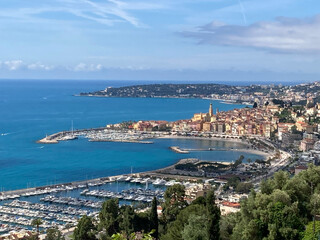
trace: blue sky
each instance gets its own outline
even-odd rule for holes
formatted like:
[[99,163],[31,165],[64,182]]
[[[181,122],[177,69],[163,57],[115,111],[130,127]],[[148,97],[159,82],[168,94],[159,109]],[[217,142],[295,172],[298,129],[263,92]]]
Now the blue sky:
[[320,80],[320,0],[190,0],[120,0],[1,0],[0,5],[0,78],[61,79],[163,80],[262,81],[309,81]]

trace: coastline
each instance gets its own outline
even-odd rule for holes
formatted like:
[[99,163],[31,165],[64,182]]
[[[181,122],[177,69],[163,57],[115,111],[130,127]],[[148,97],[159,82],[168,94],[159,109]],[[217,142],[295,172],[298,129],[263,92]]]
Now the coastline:
[[[85,185],[92,183],[104,183],[116,182],[116,178],[127,176],[135,177],[140,176],[152,175],[152,177],[161,177],[163,178],[162,174],[158,172],[163,170],[172,168],[176,166],[178,164],[186,160],[187,159],[181,159],[171,165],[158,169],[146,171],[133,173],[124,173],[124,174],[108,176],[90,179],[84,180],[77,180],[69,182],[63,182],[55,184],[43,185],[35,187],[29,188],[23,188],[12,190],[11,190],[0,192],[0,204],[1,202],[1,197],[9,196],[20,195],[27,193],[34,192],[40,190],[63,187]],[[200,179],[199,177],[181,176],[171,176],[171,178],[179,178],[189,180],[191,179],[196,180]],[[201,160],[196,159],[199,161]]]
[[[87,141],[92,142],[113,142],[128,143],[149,144],[153,144],[152,139],[175,139],[198,140],[221,141],[228,142],[241,143],[249,147],[252,146],[248,142],[243,140],[240,136],[232,136],[224,135],[220,137],[215,136],[209,137],[182,136],[170,135],[160,135],[155,137],[138,140],[136,139],[96,139],[92,138]],[[35,143],[46,144],[56,144],[60,141],[67,141],[71,139],[64,139],[60,137],[72,133],[69,131],[64,131],[62,132],[58,132],[37,141]],[[230,150],[236,152],[244,152],[253,154],[262,155],[266,159],[274,154],[266,152],[259,150],[248,148],[241,149],[224,149],[220,151],[228,151]],[[170,149],[177,153],[182,154],[186,154],[190,151],[179,148],[181,147],[171,146]],[[96,128],[94,129],[84,129],[73,131],[77,133],[100,130],[106,130],[106,128]]]
[[83,94],[85,95],[77,94],[73,94],[74,97],[88,97],[107,98],[146,98],[165,99],[201,99],[205,100],[214,101],[220,102],[224,104],[245,105],[249,105],[252,106],[253,104],[245,101],[241,102],[237,102],[229,101],[225,99],[221,99],[204,97],[185,97],[175,96],[177,97],[171,96],[162,96],[164,97],[158,96],[140,97],[134,97],[126,96],[122,97],[118,96],[97,95],[91,94]]
[[[190,160],[200,162],[204,160],[192,158],[182,158],[175,162],[175,163],[165,167],[157,169],[147,171],[132,173],[126,173],[118,175],[106,176],[92,179],[84,180],[79,180],[68,182],[63,182],[55,184],[49,185],[43,185],[36,187],[28,188],[24,188],[0,192],[0,196],[11,196],[19,194],[19,195],[39,190],[43,190],[47,188],[52,188],[62,186],[71,186],[86,185],[92,183],[104,182],[102,183],[114,182],[116,178],[123,176],[150,176],[156,178],[173,178],[183,180],[196,180],[203,179],[203,177],[178,175],[175,175],[164,173],[166,171],[174,168],[178,164],[183,163]],[[191,139],[195,140],[199,139],[210,140],[220,140],[229,141],[242,142],[247,145],[249,144],[240,140],[231,139],[227,139],[199,137],[186,137],[172,136],[171,138],[182,139]],[[265,158],[273,156],[272,153],[268,153],[257,150],[251,149],[232,149],[232,151],[236,151],[249,153],[261,155],[265,156]],[[213,162],[228,165],[232,162],[216,161],[211,161]],[[166,137],[160,137],[163,139],[167,139],[171,137],[168,136]]]
[[[209,137],[186,136],[166,135],[162,132],[150,132],[158,135],[151,138],[141,139],[121,139],[116,138],[112,139],[94,138],[89,138],[89,142],[117,142],[130,143],[151,144],[154,142],[145,140],[150,139],[174,139],[199,140],[240,143],[244,145],[245,147],[241,149],[234,149],[230,147],[229,149],[219,149],[211,150],[210,148],[203,151],[225,151],[240,152],[247,153],[256,154],[262,157],[266,160],[267,158],[272,156],[275,152],[267,152],[255,149],[251,149],[252,145],[240,136],[225,135],[213,134],[207,134]],[[57,143],[60,141],[66,141],[70,140],[67,136],[75,134],[75,137],[85,133],[93,132],[106,131],[111,130],[106,127],[98,127],[100,128],[82,129],[75,130],[69,131],[64,131],[52,134],[36,142],[38,143],[47,144],[53,143]],[[93,182],[110,180],[111,178],[115,178],[119,176],[145,175],[149,174],[155,176],[163,170],[172,168],[179,163],[182,159],[181,159],[172,165],[163,168],[142,172],[138,172],[133,174],[125,173],[120,175],[114,176],[106,176],[84,181],[82,180],[66,183],[61,183],[57,185],[71,185],[81,183],[86,183]],[[189,153],[188,149],[181,149],[177,147],[172,146],[169,148],[179,154],[184,154]],[[227,164],[231,164],[226,161],[221,161],[220,163]],[[171,177],[179,178],[183,176],[176,175]],[[41,186],[36,188],[43,188],[49,186]],[[104,97],[102,96],[92,96],[95,97]],[[212,100],[220,101],[216,99],[212,99]],[[219,161],[211,161],[213,162],[217,162]],[[136,133],[139,135],[140,133]]]
[[[128,140],[112,139],[114,140],[93,139],[87,140],[94,142],[114,142],[146,144],[153,144],[152,139],[176,139],[195,140],[218,141],[241,143],[248,148],[234,149],[220,149],[212,150],[208,149],[207,151],[212,151],[214,154],[214,151],[227,151],[240,152],[259,155],[265,160],[273,156],[274,152],[266,152],[259,150],[251,148],[251,144],[244,140],[239,136],[224,136],[226,135],[207,137],[184,136],[168,135],[164,135],[160,134],[162,135],[149,139],[149,141],[143,140]],[[179,175],[175,175],[169,176],[166,174],[160,172],[170,169],[174,168],[174,166],[180,163],[180,161],[187,158],[182,158],[173,164],[159,169],[149,170],[141,172],[131,173],[125,173],[120,175],[112,176],[105,176],[89,180],[80,180],[72,182],[66,183],[61,183],[56,185],[72,185],[82,183],[87,183],[100,181],[104,181],[108,179],[116,178],[120,176],[148,175],[156,177],[171,177],[180,178],[185,176]],[[187,149],[183,149],[179,147],[175,146],[168,147],[170,150],[182,155],[190,153]],[[48,140],[53,144],[52,140],[57,136],[64,136],[69,133],[71,133],[68,131],[53,134],[47,137],[50,139],[43,138],[44,140]],[[75,132],[79,133],[83,131],[88,131],[105,129],[107,128],[97,128],[95,129],[88,129],[76,130]],[[229,162],[225,161],[211,161],[224,164],[230,164]],[[36,188],[44,188],[40,186]],[[199,162],[203,160],[198,159]],[[58,144],[58,141],[54,142]],[[44,186],[45,187],[49,186]]]
[[212,137],[203,137],[185,136],[177,136],[169,135],[165,135],[157,138],[160,139],[183,139],[200,140],[207,140],[224,141],[240,143],[240,142],[245,144],[248,145],[250,145],[249,144],[238,137],[234,138],[230,137],[226,138]]
[[[194,137],[176,136],[163,136],[158,138],[159,139],[181,139],[200,140],[219,141],[225,141],[238,143],[242,143],[248,146],[250,146],[251,145],[247,142],[242,140],[243,139],[226,138],[210,137],[212,138],[204,137]],[[261,155],[265,157],[265,159],[272,156],[273,154],[269,152],[264,152],[259,150],[253,149],[249,149],[243,148],[245,149],[231,149],[229,150],[240,152],[244,152],[254,154]]]

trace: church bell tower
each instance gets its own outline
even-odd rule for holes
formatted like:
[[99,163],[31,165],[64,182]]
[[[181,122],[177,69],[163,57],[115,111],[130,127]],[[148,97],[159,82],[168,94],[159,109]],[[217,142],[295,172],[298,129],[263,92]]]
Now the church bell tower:
[[209,116],[212,117],[213,116],[213,112],[212,103],[210,103],[209,112]]

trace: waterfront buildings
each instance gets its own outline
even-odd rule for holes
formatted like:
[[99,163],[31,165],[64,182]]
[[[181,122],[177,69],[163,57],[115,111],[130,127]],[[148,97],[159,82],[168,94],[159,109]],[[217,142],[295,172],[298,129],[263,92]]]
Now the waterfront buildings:
[[208,113],[197,113],[189,120],[182,120],[174,122],[172,130],[175,131],[200,131],[214,134],[227,135],[257,135],[266,137],[270,137],[272,131],[278,128],[277,127],[278,120],[273,116],[273,112],[266,107],[262,108],[250,108],[236,109],[229,111],[224,111],[213,114],[212,104],[210,104],[209,111]]

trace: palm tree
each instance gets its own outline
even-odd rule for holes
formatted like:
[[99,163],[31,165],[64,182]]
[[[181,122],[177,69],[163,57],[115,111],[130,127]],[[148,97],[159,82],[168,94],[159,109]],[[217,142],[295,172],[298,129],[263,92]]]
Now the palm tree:
[[32,226],[36,227],[37,231],[38,236],[40,232],[39,230],[39,226],[43,224],[43,221],[39,218],[35,218],[37,219],[33,219],[31,223]]

